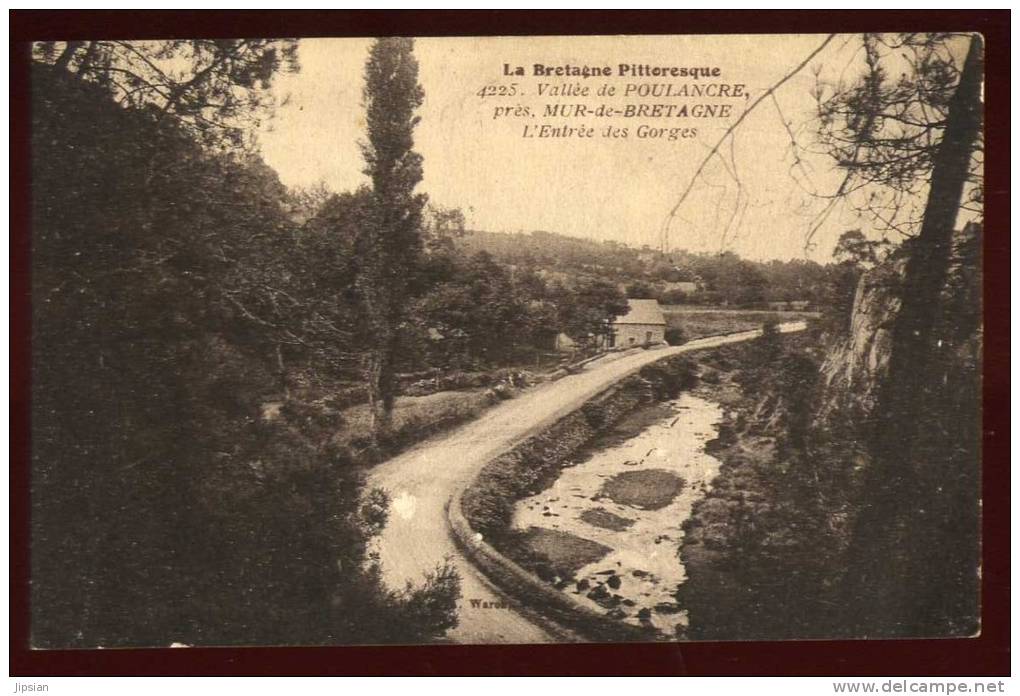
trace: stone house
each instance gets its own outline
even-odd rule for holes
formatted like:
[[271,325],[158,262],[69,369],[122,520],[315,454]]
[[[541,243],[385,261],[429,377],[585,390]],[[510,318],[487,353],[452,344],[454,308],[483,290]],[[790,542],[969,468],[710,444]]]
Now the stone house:
[[633,346],[649,344],[660,344],[665,342],[666,322],[661,308],[657,300],[651,299],[628,299],[629,310],[626,314],[615,317],[611,325],[612,331],[608,339],[607,348]]

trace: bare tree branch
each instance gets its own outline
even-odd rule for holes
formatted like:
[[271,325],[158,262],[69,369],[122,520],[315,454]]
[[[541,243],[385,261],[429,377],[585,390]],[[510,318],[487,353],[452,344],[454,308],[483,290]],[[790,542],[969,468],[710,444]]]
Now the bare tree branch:
[[668,238],[671,222],[676,216],[678,210],[687,199],[704,170],[723,144],[758,105],[784,84],[798,73],[825,48],[835,38],[836,34],[830,34],[823,40],[821,44],[794,68],[755,99],[727,129],[700,164],[682,192],[677,202],[673,207],[663,222],[661,237],[661,248],[663,252],[668,250]]

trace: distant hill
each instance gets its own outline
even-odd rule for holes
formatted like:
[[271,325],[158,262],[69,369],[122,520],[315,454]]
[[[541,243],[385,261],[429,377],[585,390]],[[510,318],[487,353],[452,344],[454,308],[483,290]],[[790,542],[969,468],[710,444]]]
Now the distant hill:
[[547,278],[569,284],[574,277],[597,276],[618,284],[622,288],[631,287],[637,294],[654,296],[665,302],[751,306],[772,302],[806,301],[816,306],[823,297],[829,267],[805,260],[757,262],[743,259],[731,252],[712,254],[675,251],[667,255],[648,247],[637,248],[615,241],[598,241],[541,231],[514,233],[500,233],[472,230],[457,240],[457,247],[467,254],[486,252],[502,263],[534,269]]
[[483,250],[502,262],[516,265],[527,264],[537,268],[597,273],[603,275],[639,276],[645,272],[645,266],[639,258],[641,251],[617,242],[602,242],[541,231],[526,233],[497,233],[482,231],[470,231],[458,241],[458,247],[470,254]]

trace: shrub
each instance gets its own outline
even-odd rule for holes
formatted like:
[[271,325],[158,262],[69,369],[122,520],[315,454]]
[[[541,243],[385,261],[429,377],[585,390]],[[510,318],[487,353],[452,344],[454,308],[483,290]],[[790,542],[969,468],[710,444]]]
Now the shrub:
[[659,298],[660,303],[664,305],[677,305],[687,303],[689,298],[688,294],[681,290],[667,290]]
[[665,341],[671,346],[678,346],[687,342],[687,338],[683,329],[678,327],[668,327],[665,332]]

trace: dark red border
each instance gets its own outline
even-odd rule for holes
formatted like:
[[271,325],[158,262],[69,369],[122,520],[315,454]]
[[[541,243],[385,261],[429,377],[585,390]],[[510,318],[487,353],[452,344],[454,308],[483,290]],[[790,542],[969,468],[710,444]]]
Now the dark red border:
[[[15,675],[484,675],[507,674],[564,675],[996,675],[1009,675],[1009,285],[1009,10],[941,11],[522,11],[488,10],[484,11],[257,11],[10,11],[11,49],[11,490],[10,674]],[[108,37],[310,36],[739,33],[934,31],[981,31],[986,39],[986,312],[985,374],[983,632],[975,639],[877,641],[747,642],[629,645],[477,646],[192,649],[180,650],[28,651],[28,594],[29,368],[30,344],[29,266],[28,55],[24,41]]]

